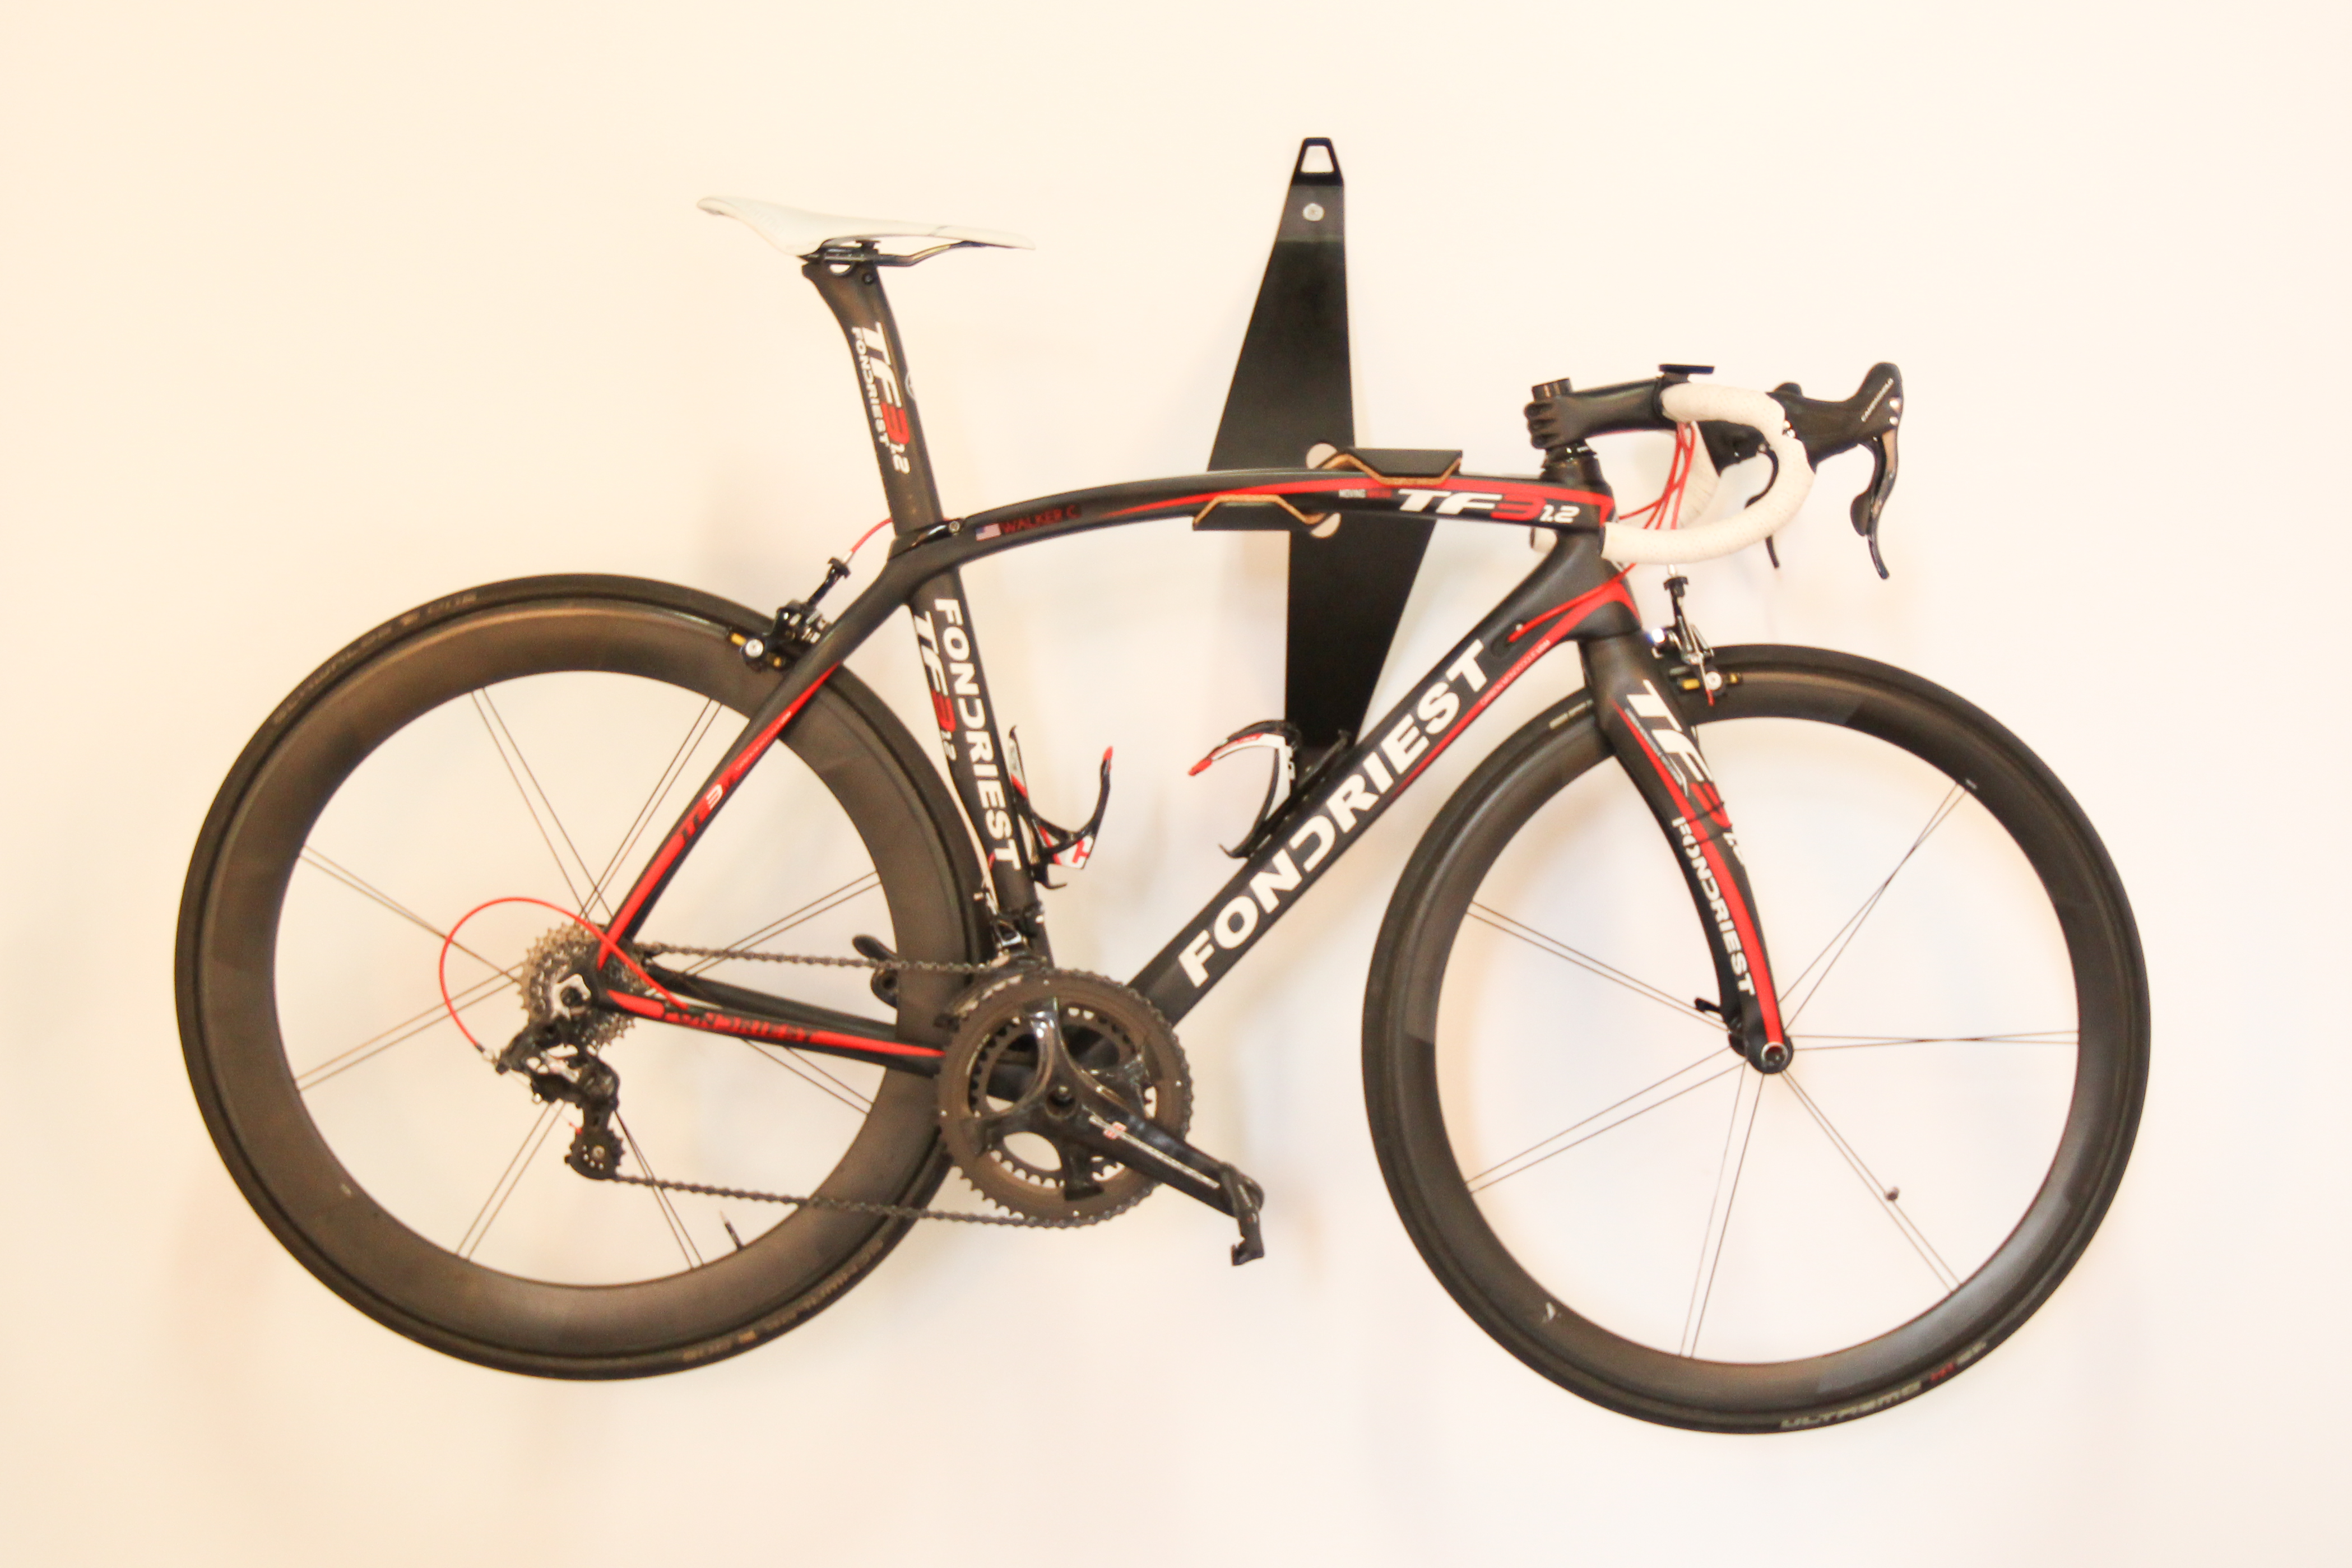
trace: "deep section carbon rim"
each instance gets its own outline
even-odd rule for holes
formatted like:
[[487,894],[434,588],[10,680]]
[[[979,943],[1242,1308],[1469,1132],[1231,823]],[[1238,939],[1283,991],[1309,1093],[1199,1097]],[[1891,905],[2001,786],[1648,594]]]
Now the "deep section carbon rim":
[[[682,591],[604,580],[554,580],[485,588],[385,627],[306,684],[247,749],[206,826],[183,910],[180,1002],[191,1073],[216,1142],[256,1209],[313,1273],[380,1321],[449,1352],[520,1371],[586,1377],[662,1372],[743,1348],[794,1324],[863,1275],[905,1230],[905,1219],[749,1204],[583,1178],[562,1163],[577,1115],[478,1057],[443,1011],[433,968],[454,921],[486,900],[528,894],[601,920],[777,677],[747,668],[727,633],[754,621]],[[907,765],[911,744],[862,687],[837,673],[716,819],[644,929],[648,941],[842,952],[866,933],[917,959],[964,960],[966,893],[930,797]],[[835,1058],[639,1021],[602,1050],[618,1075],[625,1171],[724,1187],[811,1192],[850,1203],[920,1204],[942,1173],[927,1080]],[[560,917],[518,903],[490,910],[463,927],[449,953],[450,991],[468,1026],[493,1052],[522,1025],[521,960]],[[887,1019],[863,970],[796,971],[795,998]],[[909,973],[900,979],[908,1018],[935,1016],[953,979]],[[719,963],[713,977],[760,984],[747,965]]]
[[1661,834],[1608,755],[1579,698],[1507,742],[1447,807],[1409,868],[1382,932],[1367,1012],[1367,1080],[1377,1148],[1402,1215],[1439,1279],[1483,1327],[1538,1372],[1611,1407],[1669,1424],[1727,1430],[1784,1430],[1867,1414],[1928,1388],[1979,1358],[2043,1300],[2085,1245],[2121,1177],[2147,1070],[2146,985],[2129,908],[2097,838],[2056,779],[1998,724],[1948,693],[1879,665],[1811,650],[1748,648],[1721,655],[1736,683],[1697,718],[1755,886],[1796,1058],[1786,1073],[1759,1074],[1727,1047],[1700,928]]

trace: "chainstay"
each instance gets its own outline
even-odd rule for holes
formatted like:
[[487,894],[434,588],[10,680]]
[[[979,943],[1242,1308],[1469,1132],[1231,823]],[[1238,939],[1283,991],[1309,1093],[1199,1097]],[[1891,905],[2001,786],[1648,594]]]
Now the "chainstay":
[[673,1192],[913,1220],[929,1220],[1022,1228],[1076,1228],[1097,1223],[1108,1215],[1058,1218],[974,1214],[877,1202],[779,1194],[614,1173],[593,1179]]
[[[1109,1215],[1063,1218],[975,1214],[871,1201],[835,1199],[814,1194],[785,1194],[613,1172],[595,1179],[670,1192],[910,1220],[929,1220],[1015,1228],[1077,1228],[1099,1223]],[[725,960],[744,960],[826,967],[864,968],[877,972],[913,971],[969,975],[989,974],[1010,967],[1002,961],[990,963],[783,953],[741,949],[712,949],[666,943],[637,943],[635,951],[647,957],[672,955]],[[1047,966],[1033,972],[1049,975],[1063,973]]]
[[[772,952],[748,949],[716,949],[653,942],[633,945],[633,951],[648,957],[676,955],[722,960],[742,960],[830,967],[861,968],[882,972],[904,970],[956,974],[986,974],[1006,967],[1005,962],[982,963],[853,957]],[[1046,967],[1037,973],[1055,973],[1059,972]]]

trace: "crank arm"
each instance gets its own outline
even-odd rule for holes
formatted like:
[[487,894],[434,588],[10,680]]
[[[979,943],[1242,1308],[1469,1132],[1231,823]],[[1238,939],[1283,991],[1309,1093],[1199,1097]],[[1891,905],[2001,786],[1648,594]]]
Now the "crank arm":
[[1002,1123],[1007,1130],[1036,1132],[1050,1140],[1118,1163],[1234,1218],[1242,1232],[1232,1257],[1236,1265],[1265,1256],[1258,1219],[1264,1191],[1253,1179],[1139,1114],[1101,1089],[1069,1059],[1062,1037],[1056,1010],[1048,1003],[1030,1012],[1044,1051],[1042,1081],[1032,1085]]
[[1079,1107],[1062,1129],[1063,1135],[1071,1142],[1121,1163],[1234,1218],[1241,1231],[1231,1255],[1235,1267],[1265,1255],[1260,1221],[1264,1190],[1254,1179],[1147,1120],[1132,1117],[1105,1096],[1111,1115],[1091,1107]]

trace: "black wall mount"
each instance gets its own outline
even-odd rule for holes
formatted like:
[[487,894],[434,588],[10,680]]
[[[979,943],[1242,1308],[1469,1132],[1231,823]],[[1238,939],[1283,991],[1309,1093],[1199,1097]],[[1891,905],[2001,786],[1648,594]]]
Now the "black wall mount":
[[[1208,466],[1212,470],[1305,465],[1313,447],[1351,448],[1354,433],[1346,271],[1344,182],[1331,141],[1313,136],[1301,143],[1264,278],[1242,345]],[[1274,508],[1221,508],[1195,525],[1205,529],[1284,529],[1289,532],[1285,710],[1307,752],[1322,750],[1360,728],[1425,549],[1432,523],[1389,514],[1340,514],[1313,533]]]

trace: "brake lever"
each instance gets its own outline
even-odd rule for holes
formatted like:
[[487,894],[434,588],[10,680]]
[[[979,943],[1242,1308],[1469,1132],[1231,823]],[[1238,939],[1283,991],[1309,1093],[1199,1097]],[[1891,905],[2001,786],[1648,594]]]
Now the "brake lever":
[[1892,426],[1865,441],[1873,457],[1873,472],[1868,487],[1855,497],[1850,509],[1853,528],[1867,542],[1872,561],[1882,581],[1890,575],[1879,548],[1878,529],[1885,503],[1891,496],[1898,473],[1898,458],[1895,428]]
[[1883,580],[1890,575],[1879,547],[1877,530],[1898,472],[1896,436],[1904,403],[1901,372],[1894,363],[1883,362],[1871,367],[1852,397],[1835,402],[1807,398],[1797,383],[1785,383],[1772,392],[1788,415],[1791,427],[1816,469],[1828,458],[1863,445],[1871,448],[1874,463],[1870,482],[1853,502],[1849,512],[1856,532],[1866,541],[1874,568]]
[[[1806,397],[1798,383],[1784,383],[1772,392],[1815,468],[1828,458],[1863,445],[1870,447],[1874,464],[1870,482],[1853,502],[1850,514],[1855,531],[1867,543],[1874,566],[1883,580],[1890,575],[1880,549],[1877,531],[1898,474],[1897,429],[1904,405],[1901,373],[1892,363],[1874,364],[1852,397],[1835,402]],[[1718,473],[1768,450],[1759,434],[1735,425],[1707,421],[1699,426],[1700,437]],[[1780,563],[1772,540],[1765,541],[1775,567]]]

